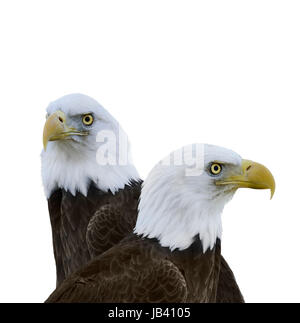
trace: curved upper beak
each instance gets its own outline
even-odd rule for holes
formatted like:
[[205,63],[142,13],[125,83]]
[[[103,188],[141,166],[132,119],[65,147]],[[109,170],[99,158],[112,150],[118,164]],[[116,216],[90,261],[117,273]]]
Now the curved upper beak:
[[263,189],[270,189],[271,193],[271,200],[273,196],[275,191],[275,182],[274,178],[272,174],[264,165],[248,160],[243,160],[241,167],[241,174],[232,174],[226,178],[224,178],[220,181],[216,181],[216,185],[233,185],[237,188],[242,188]]
[[65,114],[61,111],[57,111],[50,115],[47,119],[44,127],[43,136],[43,144],[45,152],[49,141],[54,141],[59,140],[70,139],[70,136],[76,135],[83,136],[88,135],[88,132],[82,132],[77,130],[77,129],[70,127],[66,124],[66,118]]

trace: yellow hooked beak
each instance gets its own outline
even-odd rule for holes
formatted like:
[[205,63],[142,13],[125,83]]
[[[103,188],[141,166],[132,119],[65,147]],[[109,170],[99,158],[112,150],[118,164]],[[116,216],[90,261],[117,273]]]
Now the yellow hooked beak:
[[242,188],[263,189],[270,189],[271,193],[271,200],[273,196],[275,191],[275,181],[272,174],[266,167],[261,164],[248,160],[243,160],[241,168],[241,174],[237,175],[232,175],[219,181],[216,181],[216,185],[233,185],[237,188]]
[[77,130],[77,129],[70,127],[67,126],[66,122],[66,118],[65,114],[61,111],[57,111],[50,115],[47,119],[44,127],[43,136],[43,144],[45,152],[49,141],[53,141],[60,140],[70,139],[70,137],[75,135],[80,136],[84,136],[88,135],[88,132],[82,132]]

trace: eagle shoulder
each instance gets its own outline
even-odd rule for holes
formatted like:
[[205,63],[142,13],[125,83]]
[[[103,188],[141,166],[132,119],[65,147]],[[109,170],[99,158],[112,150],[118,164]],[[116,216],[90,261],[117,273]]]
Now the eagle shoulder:
[[81,270],[72,275],[63,282],[50,296],[46,302],[52,303],[95,302],[109,302],[117,303],[121,302],[130,303],[166,303],[185,302],[187,298],[187,285],[184,277],[176,265],[169,260],[163,257],[153,249],[145,248],[139,241],[129,242],[123,241],[95,259]]
[[125,236],[133,230],[136,220],[136,212],[129,212],[120,205],[108,204],[99,208],[89,222],[86,233],[86,239],[88,247],[90,253],[92,258],[100,255],[123,239]]
[[132,232],[135,226],[137,217],[137,208],[141,187],[141,182],[136,182],[126,187],[115,195],[111,195],[106,204],[99,207],[91,218],[87,227],[86,236],[86,240],[90,254],[92,258],[98,256],[110,248],[118,243],[130,233]]

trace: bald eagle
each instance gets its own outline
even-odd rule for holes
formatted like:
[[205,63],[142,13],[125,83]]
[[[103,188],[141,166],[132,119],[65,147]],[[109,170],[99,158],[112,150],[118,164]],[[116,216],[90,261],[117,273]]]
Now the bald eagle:
[[[221,214],[226,203],[231,199],[238,188],[271,189],[271,198],[275,190],[275,182],[271,173],[265,166],[242,158],[236,153],[225,148],[209,145],[192,145],[173,153],[153,168],[143,185],[138,208],[138,217],[134,231],[117,244],[68,277],[49,297],[47,302],[194,302],[218,302],[218,287],[222,264],[221,255],[221,247],[222,229]],[[190,151],[183,162],[178,156],[182,156],[182,151]],[[202,147],[202,154],[194,154],[198,147]]]
[[63,97],[49,104],[43,136],[44,149],[42,153],[42,178],[48,204],[52,229],[53,243],[58,285],[70,274],[88,262],[94,255],[98,255],[118,242],[132,229],[136,221],[138,199],[140,195],[141,183],[138,173],[131,160],[130,146],[125,133],[117,121],[95,100],[82,94],[72,94]]

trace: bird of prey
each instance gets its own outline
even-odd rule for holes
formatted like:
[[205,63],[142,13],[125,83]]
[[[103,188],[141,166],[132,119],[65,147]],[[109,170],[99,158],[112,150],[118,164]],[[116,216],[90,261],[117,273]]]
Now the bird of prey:
[[[110,249],[93,259],[90,263],[71,275],[50,295],[47,302],[173,302],[218,302],[218,287],[221,263],[221,243],[222,229],[221,214],[226,203],[231,199],[238,188],[271,189],[271,198],[275,190],[275,182],[271,173],[265,166],[249,160],[244,160],[236,153],[227,149],[211,145],[199,145],[195,144],[175,152],[154,167],[143,184],[138,210],[138,217],[134,231]],[[180,160],[183,151],[190,151]],[[202,152],[197,154],[199,146]]]
[[47,199],[50,216],[58,285],[70,274],[85,264],[94,256],[100,254],[121,240],[134,226],[136,222],[138,197],[140,196],[141,184],[138,173],[131,160],[131,154],[126,135],[117,121],[95,100],[85,95],[79,94],[72,94],[63,97],[49,104],[43,136],[44,149],[42,153],[42,178]]

